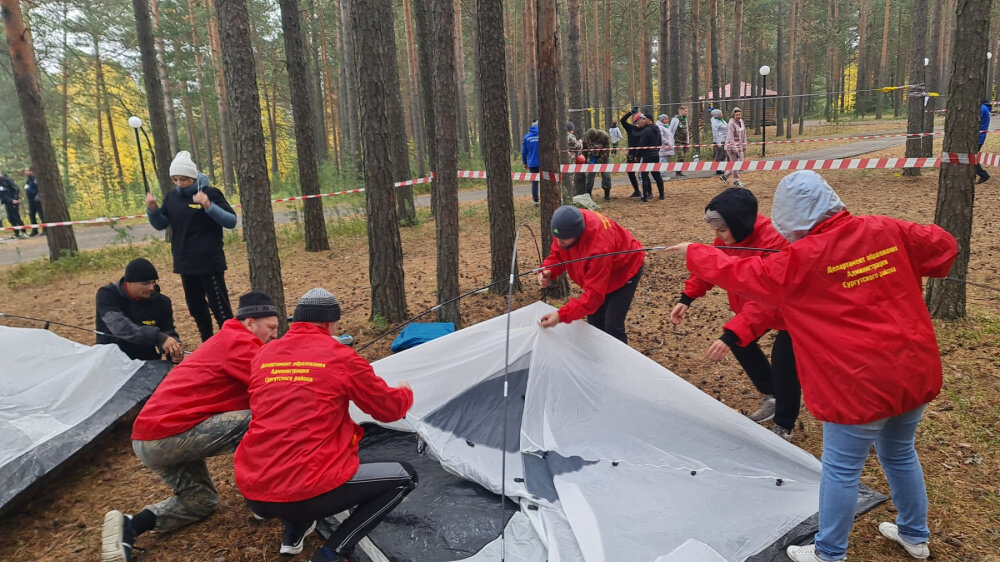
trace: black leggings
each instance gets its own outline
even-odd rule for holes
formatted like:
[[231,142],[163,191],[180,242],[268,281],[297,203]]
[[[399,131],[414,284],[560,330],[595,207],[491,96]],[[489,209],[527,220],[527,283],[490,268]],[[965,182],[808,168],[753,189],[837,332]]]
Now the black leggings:
[[233,315],[223,272],[214,274],[202,275],[189,275],[181,274],[182,285],[184,290],[187,307],[197,326],[203,343],[213,335],[212,317],[213,315],[220,328],[226,320],[233,318]]
[[323,545],[342,555],[349,555],[357,543],[375,528],[417,485],[418,479],[415,469],[407,462],[380,462],[376,463],[361,463],[357,472],[349,481],[330,491],[312,498],[296,502],[281,503],[247,500],[252,511],[259,516],[266,518],[279,518],[298,530],[303,531],[315,521],[354,508],[350,516],[340,524]]
[[[635,194],[640,194],[639,183],[635,172],[627,172],[628,178],[633,188]],[[640,158],[636,154],[629,150],[626,155],[626,163],[640,163]]]
[[628,280],[624,286],[606,295],[605,300],[595,313],[588,315],[588,323],[627,344],[627,336],[625,330],[625,320],[643,272],[643,266],[633,277]]
[[[659,196],[664,198],[664,183],[660,171],[654,171],[650,172],[640,172],[642,187],[642,196],[645,198],[651,198],[652,194],[650,178],[650,174],[657,185]],[[640,160],[643,163],[659,163],[659,159],[658,154],[654,154],[653,156],[645,157]]]
[[800,410],[800,389],[791,339],[787,331],[778,331],[772,347],[770,363],[756,340],[745,347],[732,346],[733,354],[744,369],[758,391],[762,394],[774,395],[776,401],[774,423],[786,429],[793,429]]

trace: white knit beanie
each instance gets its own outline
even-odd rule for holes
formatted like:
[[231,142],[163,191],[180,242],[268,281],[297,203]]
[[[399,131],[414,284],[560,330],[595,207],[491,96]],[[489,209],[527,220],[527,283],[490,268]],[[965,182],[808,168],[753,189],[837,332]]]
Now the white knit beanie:
[[169,174],[171,177],[176,176],[182,176],[197,179],[199,172],[188,151],[179,151],[169,167]]

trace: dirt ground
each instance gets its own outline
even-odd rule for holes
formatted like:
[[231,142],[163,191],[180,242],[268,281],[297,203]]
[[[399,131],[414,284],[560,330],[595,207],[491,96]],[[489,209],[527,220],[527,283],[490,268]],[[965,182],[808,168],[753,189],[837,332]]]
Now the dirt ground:
[[[1000,560],[1000,494],[997,435],[1000,430],[1000,293],[970,285],[968,320],[936,324],[944,366],[944,391],[929,407],[918,434],[918,447],[928,484],[934,560],[975,561]],[[133,456],[129,440],[131,420],[126,418],[16,511],[0,520],[0,560],[95,560],[99,557],[100,527],[105,511],[116,508],[132,514],[170,491]],[[706,359],[705,352],[730,314],[723,292],[715,290],[695,303],[683,325],[674,328],[667,318],[687,276],[680,257],[653,252],[627,322],[632,346],[732,408],[748,412],[756,406],[757,393],[732,357],[716,364]],[[185,560],[217,562],[278,560],[279,525],[254,520],[234,485],[231,457],[222,457],[209,462],[222,500],[219,512],[207,521],[171,534],[141,536],[136,559],[145,562]],[[330,252],[307,254],[294,231],[279,236],[286,297],[289,303],[314,286],[324,286],[337,296],[344,312],[342,328],[363,345],[379,333],[367,323],[369,300],[367,250],[364,229],[354,227],[341,221]],[[711,242],[711,232],[701,219],[706,202],[724,187],[716,178],[667,182],[667,200],[644,203],[628,198],[629,187],[617,187],[601,211],[630,229],[647,246],[690,240]],[[937,183],[936,170],[917,178],[896,177],[892,169],[824,173],[850,209],[857,214],[880,213],[925,223],[933,221]],[[59,277],[44,285],[7,284],[4,311],[56,319],[81,326],[93,326],[93,295],[99,286],[120,276],[121,266]],[[1000,189],[991,183],[978,188],[969,280],[995,287],[1000,284]],[[434,224],[425,218],[419,226],[403,230],[407,300],[412,315],[435,305]],[[463,292],[489,283],[489,224],[485,203],[468,203],[460,209],[460,267]],[[851,537],[850,560],[909,560],[899,547],[878,535],[877,523],[894,517],[891,501],[858,518]],[[179,331],[189,349],[197,339],[196,328],[184,309],[180,283],[164,253],[157,252],[163,292],[174,297]],[[500,314],[506,306],[502,297],[477,294],[460,302],[465,324],[472,324]],[[246,257],[240,243],[227,246],[230,268],[227,278],[233,298],[249,289]],[[803,409],[793,443],[818,456],[822,449],[821,424]],[[747,174],[746,179],[767,215],[776,183],[785,172]],[[538,213],[527,197],[516,200],[518,219],[538,234]],[[872,454],[862,482],[886,494],[887,484]],[[521,269],[533,268],[539,261],[530,235],[524,234],[519,259]],[[516,297],[515,308],[540,298],[536,287],[526,284],[527,290]],[[387,354],[390,337],[363,352],[372,361]],[[65,336],[91,344],[88,333],[58,329]],[[305,560],[318,543],[312,537],[297,560]],[[770,335],[761,341],[769,349]]]

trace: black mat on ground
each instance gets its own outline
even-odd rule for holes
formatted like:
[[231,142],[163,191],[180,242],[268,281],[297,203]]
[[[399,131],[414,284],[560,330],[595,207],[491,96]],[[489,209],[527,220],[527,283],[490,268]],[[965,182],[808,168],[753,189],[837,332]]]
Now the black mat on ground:
[[139,403],[148,398],[169,371],[171,364],[166,361],[147,361],[102,407],[84,421],[0,467],[0,516],[6,514],[20,499],[28,497],[32,488],[41,483],[43,479],[84,448]]
[[[512,502],[506,499],[506,510],[502,524],[500,497],[477,484],[446,472],[435,459],[417,452],[417,437],[413,434],[395,431],[366,423],[360,454],[361,462],[405,461],[413,465],[418,474],[419,483],[415,490],[375,528],[369,537],[387,558],[393,562],[457,560],[471,556],[499,536],[502,528],[518,507]],[[320,533],[326,536],[326,530],[321,528]]]
[[[746,562],[785,562],[789,559],[784,550],[791,545],[798,545],[809,544],[813,542],[813,537],[818,530],[818,514],[815,514],[787,533],[780,539],[764,550],[748,558]],[[859,491],[856,517],[865,513],[888,499],[888,497],[864,485],[860,485]]]

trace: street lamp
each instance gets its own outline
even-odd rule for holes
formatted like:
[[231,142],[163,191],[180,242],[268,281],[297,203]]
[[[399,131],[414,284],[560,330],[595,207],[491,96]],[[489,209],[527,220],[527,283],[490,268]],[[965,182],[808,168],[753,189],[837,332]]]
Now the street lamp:
[[763,98],[761,106],[762,149],[762,157],[766,157],[766,100],[767,94],[766,83],[766,79],[771,70],[769,66],[764,65],[759,68],[759,73],[762,77],[763,81]]
[[139,134],[139,130],[142,126],[142,120],[136,116],[131,116],[128,120],[128,124],[134,130],[143,181],[144,183],[145,193],[149,194],[150,192],[144,164],[143,152],[141,148]]

